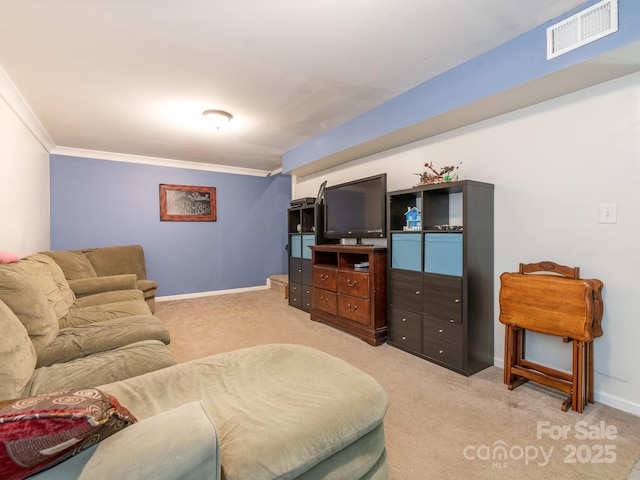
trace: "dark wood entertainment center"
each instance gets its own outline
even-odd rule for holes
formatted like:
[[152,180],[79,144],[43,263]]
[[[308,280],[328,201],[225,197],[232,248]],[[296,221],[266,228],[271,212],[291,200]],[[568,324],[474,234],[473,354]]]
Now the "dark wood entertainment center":
[[317,245],[311,247],[312,253],[312,296],[311,319],[325,323],[357,336],[371,345],[379,345],[387,341],[386,301],[387,251],[386,247],[358,245]]
[[[493,364],[494,286],[493,258],[494,202],[494,185],[468,180],[420,186],[386,193],[386,241],[375,245],[345,245],[342,238],[338,239],[335,231],[327,236],[323,228],[326,206],[321,203],[289,208],[289,304],[310,313],[311,320],[322,322],[354,335],[374,346],[387,342],[391,345],[464,375],[471,375]],[[367,239],[352,234],[360,241]]]

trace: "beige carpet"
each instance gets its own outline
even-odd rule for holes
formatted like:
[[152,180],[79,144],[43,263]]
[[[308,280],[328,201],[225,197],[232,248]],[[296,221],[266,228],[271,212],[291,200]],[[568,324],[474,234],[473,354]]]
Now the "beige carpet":
[[510,392],[502,381],[502,369],[492,367],[467,378],[385,344],[374,348],[356,338],[328,326],[311,321],[308,314],[288,306],[281,291],[261,290],[252,292],[159,302],[155,314],[164,321],[172,335],[171,349],[179,362],[248,346],[269,343],[296,343],[311,346],[340,357],[375,377],[387,392],[390,406],[385,421],[386,442],[390,472],[392,480],[449,479],[618,479],[637,478],[638,470],[633,468],[640,455],[640,418],[598,403],[587,406],[583,414],[560,411],[562,395],[531,383]]

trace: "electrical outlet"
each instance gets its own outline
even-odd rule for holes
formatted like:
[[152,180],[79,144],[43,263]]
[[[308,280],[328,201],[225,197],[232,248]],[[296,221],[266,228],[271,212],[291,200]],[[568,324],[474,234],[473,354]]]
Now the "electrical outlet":
[[607,204],[600,204],[599,215],[599,223],[604,224],[613,224],[617,223],[617,205],[614,203],[609,203]]

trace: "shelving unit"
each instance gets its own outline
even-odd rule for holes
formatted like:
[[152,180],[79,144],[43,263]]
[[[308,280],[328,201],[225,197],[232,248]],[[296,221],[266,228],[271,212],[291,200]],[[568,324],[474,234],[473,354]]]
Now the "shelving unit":
[[289,305],[303,310],[307,312],[311,312],[311,298],[312,270],[311,261],[312,255],[309,247],[323,243],[322,229],[324,220],[323,213],[323,206],[317,204],[288,208],[288,251],[289,255],[288,270]]
[[379,345],[387,340],[386,296],[387,247],[332,245],[312,246],[312,298],[311,319],[325,323],[357,336],[371,345]]
[[[493,283],[493,229],[494,187],[490,184],[465,180],[457,182],[421,186],[416,188],[388,193],[387,226],[389,236],[388,304],[389,308],[388,331],[388,343],[464,375],[471,375],[493,364]],[[421,225],[414,230],[407,230],[405,215],[413,206],[421,210]]]

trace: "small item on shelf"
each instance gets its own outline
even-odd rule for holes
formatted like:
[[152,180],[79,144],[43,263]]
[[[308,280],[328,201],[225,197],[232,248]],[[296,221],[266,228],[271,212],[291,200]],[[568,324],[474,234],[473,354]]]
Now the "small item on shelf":
[[354,264],[354,268],[368,268],[370,266],[368,261],[364,262],[362,262],[360,263]]
[[462,161],[454,166],[447,166],[443,167],[439,170],[434,169],[432,161],[429,163],[425,163],[424,165],[428,170],[422,173],[414,174],[420,176],[420,180],[417,186],[431,184],[435,184],[447,182],[457,181],[462,179],[461,170]]
[[461,225],[455,225],[442,224],[438,225],[434,225],[434,229],[440,230],[455,231],[459,231],[463,230],[463,226]]
[[407,207],[407,211],[405,214],[405,218],[406,224],[404,228],[405,231],[410,231],[421,230],[421,211],[416,207]]

